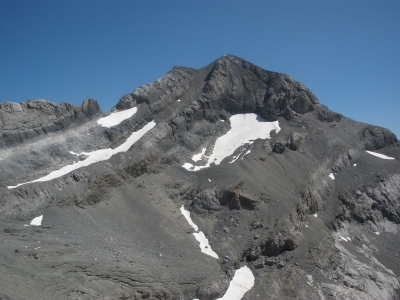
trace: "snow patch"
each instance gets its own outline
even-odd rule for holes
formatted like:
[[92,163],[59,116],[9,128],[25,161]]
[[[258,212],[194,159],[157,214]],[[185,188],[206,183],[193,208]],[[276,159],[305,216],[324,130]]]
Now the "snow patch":
[[115,126],[119,124],[123,121],[130,118],[131,117],[137,112],[137,109],[138,108],[134,107],[123,111],[116,112],[109,115],[98,120],[97,119],[97,123],[103,127],[107,127],[109,128],[113,126]]
[[209,242],[202,231],[199,231],[198,227],[192,220],[190,216],[190,212],[184,208],[183,204],[180,209],[182,214],[183,214],[188,223],[193,227],[196,232],[194,233],[193,234],[196,239],[200,244],[201,253],[202,252],[217,259],[219,259],[218,255],[214,252],[209,244]]
[[379,232],[373,232],[377,235],[379,235],[381,233]]
[[179,99],[176,101],[180,102],[182,100]]
[[222,298],[218,298],[217,300],[240,300],[248,290],[249,291],[254,285],[255,278],[253,274],[250,269],[246,266],[245,266],[235,271],[235,275],[231,281],[228,289]]
[[202,252],[217,259],[219,259],[217,253],[214,252],[209,244],[208,239],[207,239],[202,231],[200,231],[193,233],[193,234],[198,242],[200,243],[200,247],[201,251]]
[[358,165],[356,163],[352,165],[355,167]]
[[35,180],[23,183],[20,183],[15,186],[8,186],[7,189],[12,189],[25,184],[36,182],[40,182],[49,181],[53,179],[58,178],[71,172],[77,169],[88,166],[94,163],[104,161],[110,159],[114,155],[121,152],[125,152],[129,150],[133,144],[139,140],[143,135],[153,128],[157,124],[153,121],[147,124],[141,129],[137,131],[132,133],[125,142],[118,147],[114,149],[109,148],[105,149],[96,150],[91,152],[83,152],[77,155],[81,155],[83,154],[88,156],[85,160],[79,161],[71,165],[67,165],[58,170],[52,172],[45,176]]
[[42,221],[43,217],[43,215],[39,216],[33,219],[30,223],[30,225],[37,226],[41,226]]
[[208,179],[209,182],[211,182],[211,179]]
[[351,239],[349,238],[344,237],[340,236],[340,239],[347,242],[347,241],[351,241]]
[[197,171],[202,169],[204,167],[195,166],[190,163],[186,163],[181,167],[183,167],[189,171]]
[[242,161],[244,157],[251,152],[250,148],[241,158]]
[[192,220],[190,216],[190,212],[184,208],[183,204],[182,207],[180,209],[182,214],[185,218],[189,224],[190,225],[193,227],[196,232],[198,231],[198,227]]
[[332,180],[335,180],[335,177],[333,173],[330,173],[329,176]]
[[202,157],[205,153],[206,152],[206,148],[203,148],[201,152],[197,154],[193,155],[192,159],[195,163],[196,162],[202,159]]
[[272,122],[268,122],[257,114],[251,113],[246,114],[239,114],[231,116],[230,119],[231,129],[224,135],[218,138],[215,143],[212,154],[210,156],[205,166],[194,166],[191,164],[186,163],[182,166],[190,171],[196,171],[210,167],[211,163],[218,165],[227,157],[233,154],[235,150],[245,143],[252,143],[253,140],[260,139],[269,139],[271,131],[275,130],[276,133],[280,132],[279,121]]
[[318,217],[317,213],[316,213],[312,216],[317,217]]
[[383,159],[393,160],[396,158],[386,156],[386,155],[370,151],[365,151],[368,153],[375,156]]

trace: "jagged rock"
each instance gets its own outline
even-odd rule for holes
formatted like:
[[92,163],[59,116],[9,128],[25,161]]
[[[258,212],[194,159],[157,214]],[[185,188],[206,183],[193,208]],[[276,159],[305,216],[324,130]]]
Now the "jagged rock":
[[277,259],[274,257],[267,257],[264,261],[265,265],[269,266],[273,266],[273,265],[277,264]]
[[332,122],[337,121],[335,122],[340,122],[342,115],[339,114],[331,111],[327,108],[326,107],[321,105],[321,106],[318,107],[318,117],[320,121],[325,122]]
[[397,142],[397,139],[395,135],[388,130],[383,128],[375,127],[367,127],[363,130],[362,134],[362,138],[364,143],[367,150],[376,150],[388,145],[391,145]]
[[272,146],[273,152],[280,154],[282,154],[285,150],[286,143],[282,141],[276,141]]
[[271,153],[273,150],[270,142],[268,141],[267,141],[263,144],[263,148],[267,153]]
[[197,194],[193,201],[193,203],[203,209],[212,210],[220,210],[222,207],[216,196],[215,190],[210,189],[206,189]]
[[295,132],[290,136],[288,146],[290,149],[295,151],[299,149],[301,145],[304,138],[304,136],[303,135],[296,132]]
[[398,205],[400,190],[400,174],[396,174],[382,178],[378,177],[375,185],[363,189],[365,191],[357,190],[354,195],[344,194],[340,195],[339,200],[344,204],[345,208],[342,214],[344,214],[346,210],[349,210],[352,217],[357,220],[363,223],[368,221],[372,221],[375,223],[382,221],[386,219],[397,224],[400,224],[400,212]]
[[255,221],[250,224],[252,229],[257,229],[263,227],[262,223],[257,221]]
[[285,263],[281,261],[282,262],[277,263],[276,267],[277,265],[277,269],[278,267],[279,269],[285,267]]
[[264,258],[260,257],[262,258],[259,258],[253,262],[253,266],[257,269],[259,269],[264,267]]
[[337,173],[344,169],[348,167],[351,167],[357,160],[360,154],[361,153],[353,149],[350,149],[345,152],[339,155],[339,157],[332,168],[333,171]]

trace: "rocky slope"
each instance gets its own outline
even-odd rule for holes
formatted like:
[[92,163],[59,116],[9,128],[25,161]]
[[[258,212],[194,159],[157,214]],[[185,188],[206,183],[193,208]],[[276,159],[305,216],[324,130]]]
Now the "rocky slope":
[[[0,299],[219,299],[226,293],[235,274],[246,266],[254,277],[254,284],[241,299],[399,299],[400,260],[399,255],[400,148],[396,136],[386,129],[353,121],[328,109],[305,86],[284,74],[266,71],[235,56],[226,55],[201,69],[175,67],[163,77],[122,97],[111,112],[111,119],[121,111],[135,110],[132,115],[115,126],[105,127],[96,122],[103,116],[95,100],[85,100],[80,108],[64,103],[56,105],[44,100],[0,104],[0,213],[0,279]],[[248,140],[223,155],[235,141],[237,134],[222,147],[218,141],[226,134],[231,134],[238,115],[245,137],[275,122],[269,137]],[[210,245],[200,251],[199,243],[192,233],[203,232]],[[181,210],[182,206],[188,210],[198,230],[189,225]],[[42,226],[24,226],[42,214]],[[247,127],[252,117],[262,127]],[[211,247],[219,259],[205,254]],[[376,152],[394,159],[382,159]]]

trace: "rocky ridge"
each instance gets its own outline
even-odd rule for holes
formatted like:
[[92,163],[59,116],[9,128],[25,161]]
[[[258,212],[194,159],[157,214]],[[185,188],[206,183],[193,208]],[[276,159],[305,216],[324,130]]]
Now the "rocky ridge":
[[[175,67],[163,77],[122,97],[111,112],[137,107],[136,115],[111,128],[99,127],[96,121],[102,114],[95,100],[85,100],[80,108],[64,103],[58,105],[41,100],[18,104],[6,103],[0,106],[1,129],[0,152],[2,171],[0,191],[2,240],[1,280],[0,289],[6,298],[23,299],[28,295],[49,300],[55,293],[59,299],[216,299],[224,294],[235,270],[247,264],[256,278],[254,286],[242,299],[398,299],[400,266],[397,234],[400,217],[398,209],[400,196],[399,145],[396,136],[387,129],[356,122],[329,110],[302,84],[285,74],[266,71],[238,57],[226,55],[200,70]],[[267,140],[259,140],[241,146],[234,153],[241,158],[231,164],[227,160],[200,171],[189,172],[181,166],[188,161],[201,165],[205,161],[194,162],[191,157],[205,149],[204,156],[210,155],[216,140],[230,129],[229,119],[233,114],[255,113],[267,121],[279,121],[281,131]],[[72,154],[119,146],[135,131],[141,129],[153,119],[157,124],[127,151],[113,156],[107,161],[91,165],[50,181],[29,184],[13,189],[6,187],[38,178],[58,168],[86,158]],[[190,229],[178,210],[181,205],[185,205],[220,257],[218,261],[201,253]],[[34,276],[25,287],[17,291],[8,278],[25,280],[26,276]],[[42,227],[22,226],[40,213],[44,215]],[[395,160],[384,160],[367,154],[366,149],[392,156]]]

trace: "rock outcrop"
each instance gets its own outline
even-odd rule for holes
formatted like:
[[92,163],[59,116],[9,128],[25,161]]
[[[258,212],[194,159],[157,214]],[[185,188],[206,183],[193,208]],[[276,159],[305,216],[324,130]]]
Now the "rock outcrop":
[[64,102],[59,104],[55,104],[46,100],[28,100],[27,102],[19,103],[6,102],[0,104],[0,148],[12,147],[21,144],[30,139],[53,132],[61,131],[71,126],[75,126],[93,118],[101,115],[100,105],[95,100],[89,99],[83,100],[82,107],[76,107],[69,103]]

